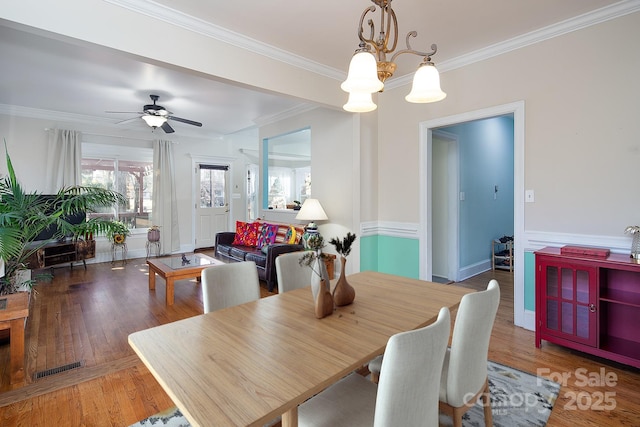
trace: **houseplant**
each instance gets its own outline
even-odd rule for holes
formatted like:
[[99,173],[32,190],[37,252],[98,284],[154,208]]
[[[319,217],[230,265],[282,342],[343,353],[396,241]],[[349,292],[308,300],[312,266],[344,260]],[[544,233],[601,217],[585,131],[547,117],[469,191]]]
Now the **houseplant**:
[[39,235],[50,227],[56,227],[52,239],[59,239],[70,235],[76,237],[107,231],[112,224],[112,220],[94,219],[77,224],[71,224],[66,218],[75,213],[92,211],[97,206],[111,206],[125,201],[124,196],[114,191],[95,187],[75,186],[63,188],[52,198],[46,198],[37,192],[27,192],[18,181],[5,142],[7,175],[0,178],[0,257],[5,261],[5,274],[0,280],[0,295],[16,292],[22,283],[29,288],[33,285],[33,280],[19,281],[20,273],[28,269],[28,259],[49,241],[36,242]]
[[107,238],[112,242],[116,244],[121,244],[125,243],[126,237],[130,234],[130,230],[127,224],[120,221],[111,221],[111,222],[107,230]]
[[336,237],[331,239],[329,243],[333,245],[340,256],[341,264],[341,270],[340,275],[333,292],[334,303],[338,306],[348,305],[352,303],[355,297],[355,289],[346,281],[345,269],[347,257],[351,251],[351,247],[356,238],[355,234],[348,232],[346,236],[341,240]]
[[316,317],[320,319],[332,314],[334,305],[332,296],[330,290],[330,280],[323,260],[324,256],[321,249],[325,246],[324,239],[318,232],[311,235],[308,240],[308,246],[309,250],[300,258],[300,265],[305,265],[310,267],[313,273],[311,279],[311,285],[314,304],[314,309]]

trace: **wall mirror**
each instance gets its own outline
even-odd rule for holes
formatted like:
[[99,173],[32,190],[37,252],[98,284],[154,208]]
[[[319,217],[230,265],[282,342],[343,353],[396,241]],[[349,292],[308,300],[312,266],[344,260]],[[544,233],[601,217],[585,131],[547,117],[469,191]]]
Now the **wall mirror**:
[[305,128],[288,133],[263,139],[263,209],[298,209],[296,201],[302,204],[306,198],[311,197],[311,128]]

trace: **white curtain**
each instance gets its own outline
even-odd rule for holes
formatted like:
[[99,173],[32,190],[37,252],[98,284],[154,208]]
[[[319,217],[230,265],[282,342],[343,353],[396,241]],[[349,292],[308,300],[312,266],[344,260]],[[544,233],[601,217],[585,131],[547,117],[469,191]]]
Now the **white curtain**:
[[172,253],[180,250],[178,214],[176,196],[176,191],[173,152],[173,142],[164,140],[159,140],[154,142],[154,158],[153,163],[154,173],[152,207],[152,224],[160,226],[160,240],[163,253]]
[[82,136],[81,132],[68,130],[56,129],[50,129],[48,132],[48,146],[47,175],[50,179],[47,185],[48,187],[46,191],[50,193],[55,193],[63,187],[73,186],[81,184],[81,161],[82,157],[81,148],[81,142]]

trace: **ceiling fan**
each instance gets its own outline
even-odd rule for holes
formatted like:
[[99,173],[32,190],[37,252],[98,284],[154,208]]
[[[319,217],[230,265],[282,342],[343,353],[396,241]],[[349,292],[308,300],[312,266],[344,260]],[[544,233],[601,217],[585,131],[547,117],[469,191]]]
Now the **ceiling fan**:
[[170,120],[184,123],[200,127],[202,127],[202,123],[174,116],[173,113],[162,106],[156,104],[160,96],[151,94],[150,97],[153,102],[153,104],[144,105],[142,112],[125,112],[107,111],[107,113],[119,113],[138,114],[141,116],[118,122],[118,124],[129,122],[141,118],[151,127],[154,129],[161,127],[165,133],[171,133],[175,132],[168,122]]

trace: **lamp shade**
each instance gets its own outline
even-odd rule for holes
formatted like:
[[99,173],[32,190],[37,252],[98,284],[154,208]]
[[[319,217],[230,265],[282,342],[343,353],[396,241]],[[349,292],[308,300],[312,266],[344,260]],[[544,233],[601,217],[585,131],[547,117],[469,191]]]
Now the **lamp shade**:
[[346,92],[366,92],[371,93],[379,91],[383,88],[384,84],[379,79],[377,73],[377,63],[373,54],[367,51],[360,51],[355,53],[351,60],[347,79],[341,84],[341,88]]
[[142,118],[149,126],[154,128],[162,126],[167,120],[167,118],[166,117],[148,114],[146,114],[142,116]]
[[411,92],[405,97],[406,101],[414,103],[427,103],[440,101],[446,97],[446,93],[441,90],[440,85],[440,79],[439,74],[435,66],[431,62],[427,62],[420,65],[414,76],[412,88]]
[[328,218],[320,203],[317,199],[312,199],[310,198],[305,200],[300,210],[296,216],[296,219],[300,220],[309,221],[323,220],[327,220]]
[[377,105],[372,101],[372,94],[367,92],[351,92],[348,98],[348,102],[342,107],[346,111],[360,113],[373,111],[373,110],[377,109]]

